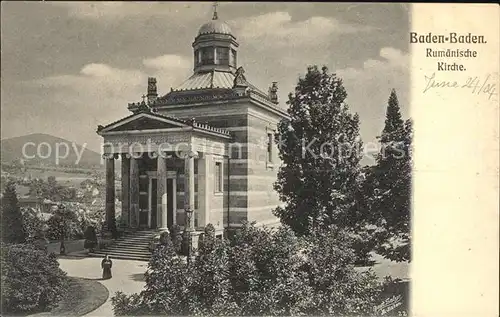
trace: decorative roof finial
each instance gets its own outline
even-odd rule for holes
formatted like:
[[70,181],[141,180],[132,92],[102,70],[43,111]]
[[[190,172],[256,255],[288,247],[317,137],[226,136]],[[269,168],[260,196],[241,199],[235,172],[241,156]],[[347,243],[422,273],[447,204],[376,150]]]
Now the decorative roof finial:
[[145,103],[146,95],[142,95],[142,100],[143,98],[142,102]]
[[213,16],[212,20],[216,20],[218,19],[217,10],[218,5],[217,1],[214,1],[213,7],[214,13],[213,11]]

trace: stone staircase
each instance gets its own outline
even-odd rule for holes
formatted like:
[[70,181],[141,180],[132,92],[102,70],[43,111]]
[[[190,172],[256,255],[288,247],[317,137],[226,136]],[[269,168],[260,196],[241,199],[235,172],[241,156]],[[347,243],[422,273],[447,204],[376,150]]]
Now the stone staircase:
[[100,250],[96,250],[88,255],[90,256],[99,257],[103,257],[107,254],[113,259],[122,259],[144,261],[149,261],[151,254],[148,247],[151,240],[157,232],[156,230],[140,230],[142,231],[128,232],[121,237],[117,239],[111,244],[105,248]]

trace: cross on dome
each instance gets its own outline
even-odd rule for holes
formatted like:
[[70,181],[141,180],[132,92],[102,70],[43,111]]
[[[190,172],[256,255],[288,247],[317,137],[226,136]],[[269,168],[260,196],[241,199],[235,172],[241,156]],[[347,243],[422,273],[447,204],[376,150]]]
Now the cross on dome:
[[216,0],[212,6],[213,6],[214,13],[213,11],[213,16],[212,20],[217,20],[218,18],[217,11],[218,3]]

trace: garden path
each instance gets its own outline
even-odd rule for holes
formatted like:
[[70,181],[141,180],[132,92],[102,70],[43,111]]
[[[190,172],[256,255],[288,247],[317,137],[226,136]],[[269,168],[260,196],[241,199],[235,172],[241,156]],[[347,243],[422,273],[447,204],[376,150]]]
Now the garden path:
[[112,278],[108,280],[100,280],[102,275],[102,271],[100,266],[102,258],[80,257],[73,258],[60,258],[59,261],[61,269],[67,272],[68,276],[72,276],[98,280],[101,283],[109,290],[109,298],[103,305],[85,316],[114,316],[111,301],[111,297],[118,291],[128,294],[136,293],[140,292],[145,284],[144,279],[144,274],[147,268],[147,262],[126,260],[113,259]]

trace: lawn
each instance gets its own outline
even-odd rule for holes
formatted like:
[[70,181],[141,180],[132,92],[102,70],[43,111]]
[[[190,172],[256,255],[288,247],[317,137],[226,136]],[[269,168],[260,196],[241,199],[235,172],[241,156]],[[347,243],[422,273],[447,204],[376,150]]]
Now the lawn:
[[107,301],[109,294],[107,288],[96,280],[72,277],[69,277],[69,288],[65,296],[61,301],[58,306],[51,311],[37,314],[30,316],[35,316],[39,317],[44,316],[82,316],[91,312],[99,307]]

